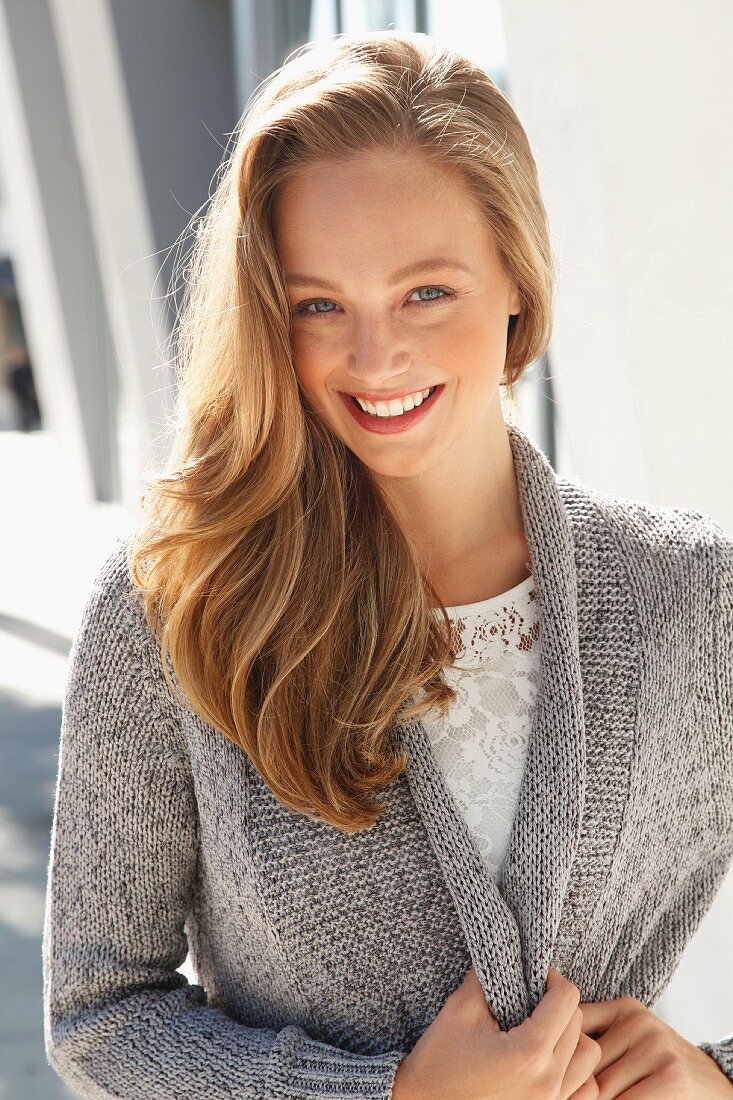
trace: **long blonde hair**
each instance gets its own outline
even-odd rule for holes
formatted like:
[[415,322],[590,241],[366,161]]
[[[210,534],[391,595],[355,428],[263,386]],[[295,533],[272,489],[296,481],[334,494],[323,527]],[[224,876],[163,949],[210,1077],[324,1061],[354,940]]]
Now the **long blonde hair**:
[[504,269],[520,290],[522,312],[509,323],[504,381],[508,397],[526,367],[546,350],[551,331],[553,275],[548,226],[533,158],[523,126],[502,91],[481,68],[424,34],[382,31],[303,45],[261,83],[240,120],[207,210],[197,225],[185,274],[186,292],[174,333],[178,412],[165,471],[148,482],[142,495],[144,517],[131,544],[129,571],[144,596],[145,616],[160,638],[162,671],[175,691],[167,660],[189,706],[245,752],[278,799],[292,810],[350,832],[370,826],[385,808],[373,795],[403,772],[407,759],[396,752],[391,736],[396,717],[413,718],[434,707],[443,713],[455,696],[441,672],[456,659],[446,611],[368,469],[304,402],[291,356],[289,304],[273,237],[272,210],[284,182],[306,164],[376,147],[420,150],[463,173],[497,240]]

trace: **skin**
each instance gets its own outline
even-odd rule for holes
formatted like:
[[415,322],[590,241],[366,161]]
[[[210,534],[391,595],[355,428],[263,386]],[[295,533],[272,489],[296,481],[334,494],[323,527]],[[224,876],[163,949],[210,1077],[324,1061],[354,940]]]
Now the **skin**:
[[[274,212],[273,225],[291,306],[291,343],[296,371],[306,400],[369,468],[385,490],[428,575],[447,604],[465,603],[498,594],[526,578],[529,559],[510,444],[501,408],[499,386],[505,360],[508,320],[520,310],[520,295],[502,268],[496,242],[463,178],[419,153],[380,149],[356,153],[335,162],[321,162],[301,171],[284,186]],[[365,431],[346,410],[337,391],[408,392],[442,382],[446,388],[424,421],[403,433],[387,436]],[[395,270],[431,257],[444,257],[465,265],[468,271],[433,263],[389,286]],[[291,279],[297,272],[310,276],[305,283]]]
[[583,1034],[594,1036],[600,1048],[601,1056],[594,1070],[599,1100],[695,1100],[703,1097],[707,1100],[733,1100],[733,1084],[712,1057],[684,1038],[636,998],[628,996],[609,1001],[580,1003]]
[[392,1091],[393,1100],[575,1100],[596,1100],[599,1092],[592,1072],[600,1057],[599,1045],[581,1032],[582,1015],[578,1006],[579,989],[550,967],[545,993],[534,1010],[520,1025],[503,1033],[489,1010],[477,975],[473,966],[462,983],[447,999],[439,1013],[397,1068]]

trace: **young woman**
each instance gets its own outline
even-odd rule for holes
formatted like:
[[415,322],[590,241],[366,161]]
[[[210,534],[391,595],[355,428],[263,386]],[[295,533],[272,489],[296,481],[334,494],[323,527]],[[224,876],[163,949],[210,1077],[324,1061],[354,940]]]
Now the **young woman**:
[[[692,1100],[733,1096],[733,1038],[693,1046],[651,1012],[733,861],[732,665],[733,542],[706,514],[623,499],[557,475],[541,451],[503,411],[502,398],[549,343],[553,278],[548,228],[528,138],[507,99],[483,71],[425,36],[383,32],[298,49],[251,101],[196,239],[178,332],[179,414],[169,468],[147,488],[145,524],[116,546],[98,576],[73,645],[64,707],[44,935],[45,1037],[50,1064],[82,1095],[93,1097],[395,1097],[399,1100],[591,1100]],[[190,950],[197,985],[178,971]]]

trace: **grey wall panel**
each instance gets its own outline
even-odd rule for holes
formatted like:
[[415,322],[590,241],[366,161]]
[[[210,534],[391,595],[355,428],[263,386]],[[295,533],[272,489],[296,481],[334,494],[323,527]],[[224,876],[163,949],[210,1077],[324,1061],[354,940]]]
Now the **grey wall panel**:
[[[63,438],[68,424],[60,423],[49,409],[48,423],[59,433],[62,448],[82,447],[85,452],[96,498],[105,501],[119,499],[120,479],[113,426],[117,396],[115,353],[102,297],[100,275],[79,162],[76,155],[56,41],[46,0],[4,0],[3,8],[32,163],[34,181],[39,194],[47,246],[53,270],[54,290],[59,301],[63,327],[54,357],[47,340],[33,339],[44,322],[40,283],[34,276],[32,252],[21,266],[30,276],[21,290],[23,312],[32,352],[38,351],[34,363],[41,395],[58,393],[58,379],[50,376],[60,369],[60,356],[69,356],[84,440]],[[27,236],[19,226],[20,247]]]
[[[167,252],[185,227],[189,218],[206,200],[227,139],[237,122],[234,54],[230,2],[222,0],[111,0],[110,7],[138,149],[156,248],[161,251],[160,265],[166,261]],[[170,280],[172,255],[160,277],[164,281]],[[161,294],[167,287],[159,286],[155,292]]]

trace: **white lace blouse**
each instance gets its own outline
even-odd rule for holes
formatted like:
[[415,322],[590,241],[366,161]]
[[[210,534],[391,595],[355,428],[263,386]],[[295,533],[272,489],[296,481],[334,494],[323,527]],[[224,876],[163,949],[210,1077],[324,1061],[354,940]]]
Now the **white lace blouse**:
[[445,669],[446,680],[458,694],[445,719],[433,715],[423,719],[433,754],[462,813],[492,876],[499,885],[524,771],[534,704],[538,688],[541,639],[539,609],[532,575],[516,586],[492,598],[470,604],[446,607],[459,645],[457,660],[462,670]]

